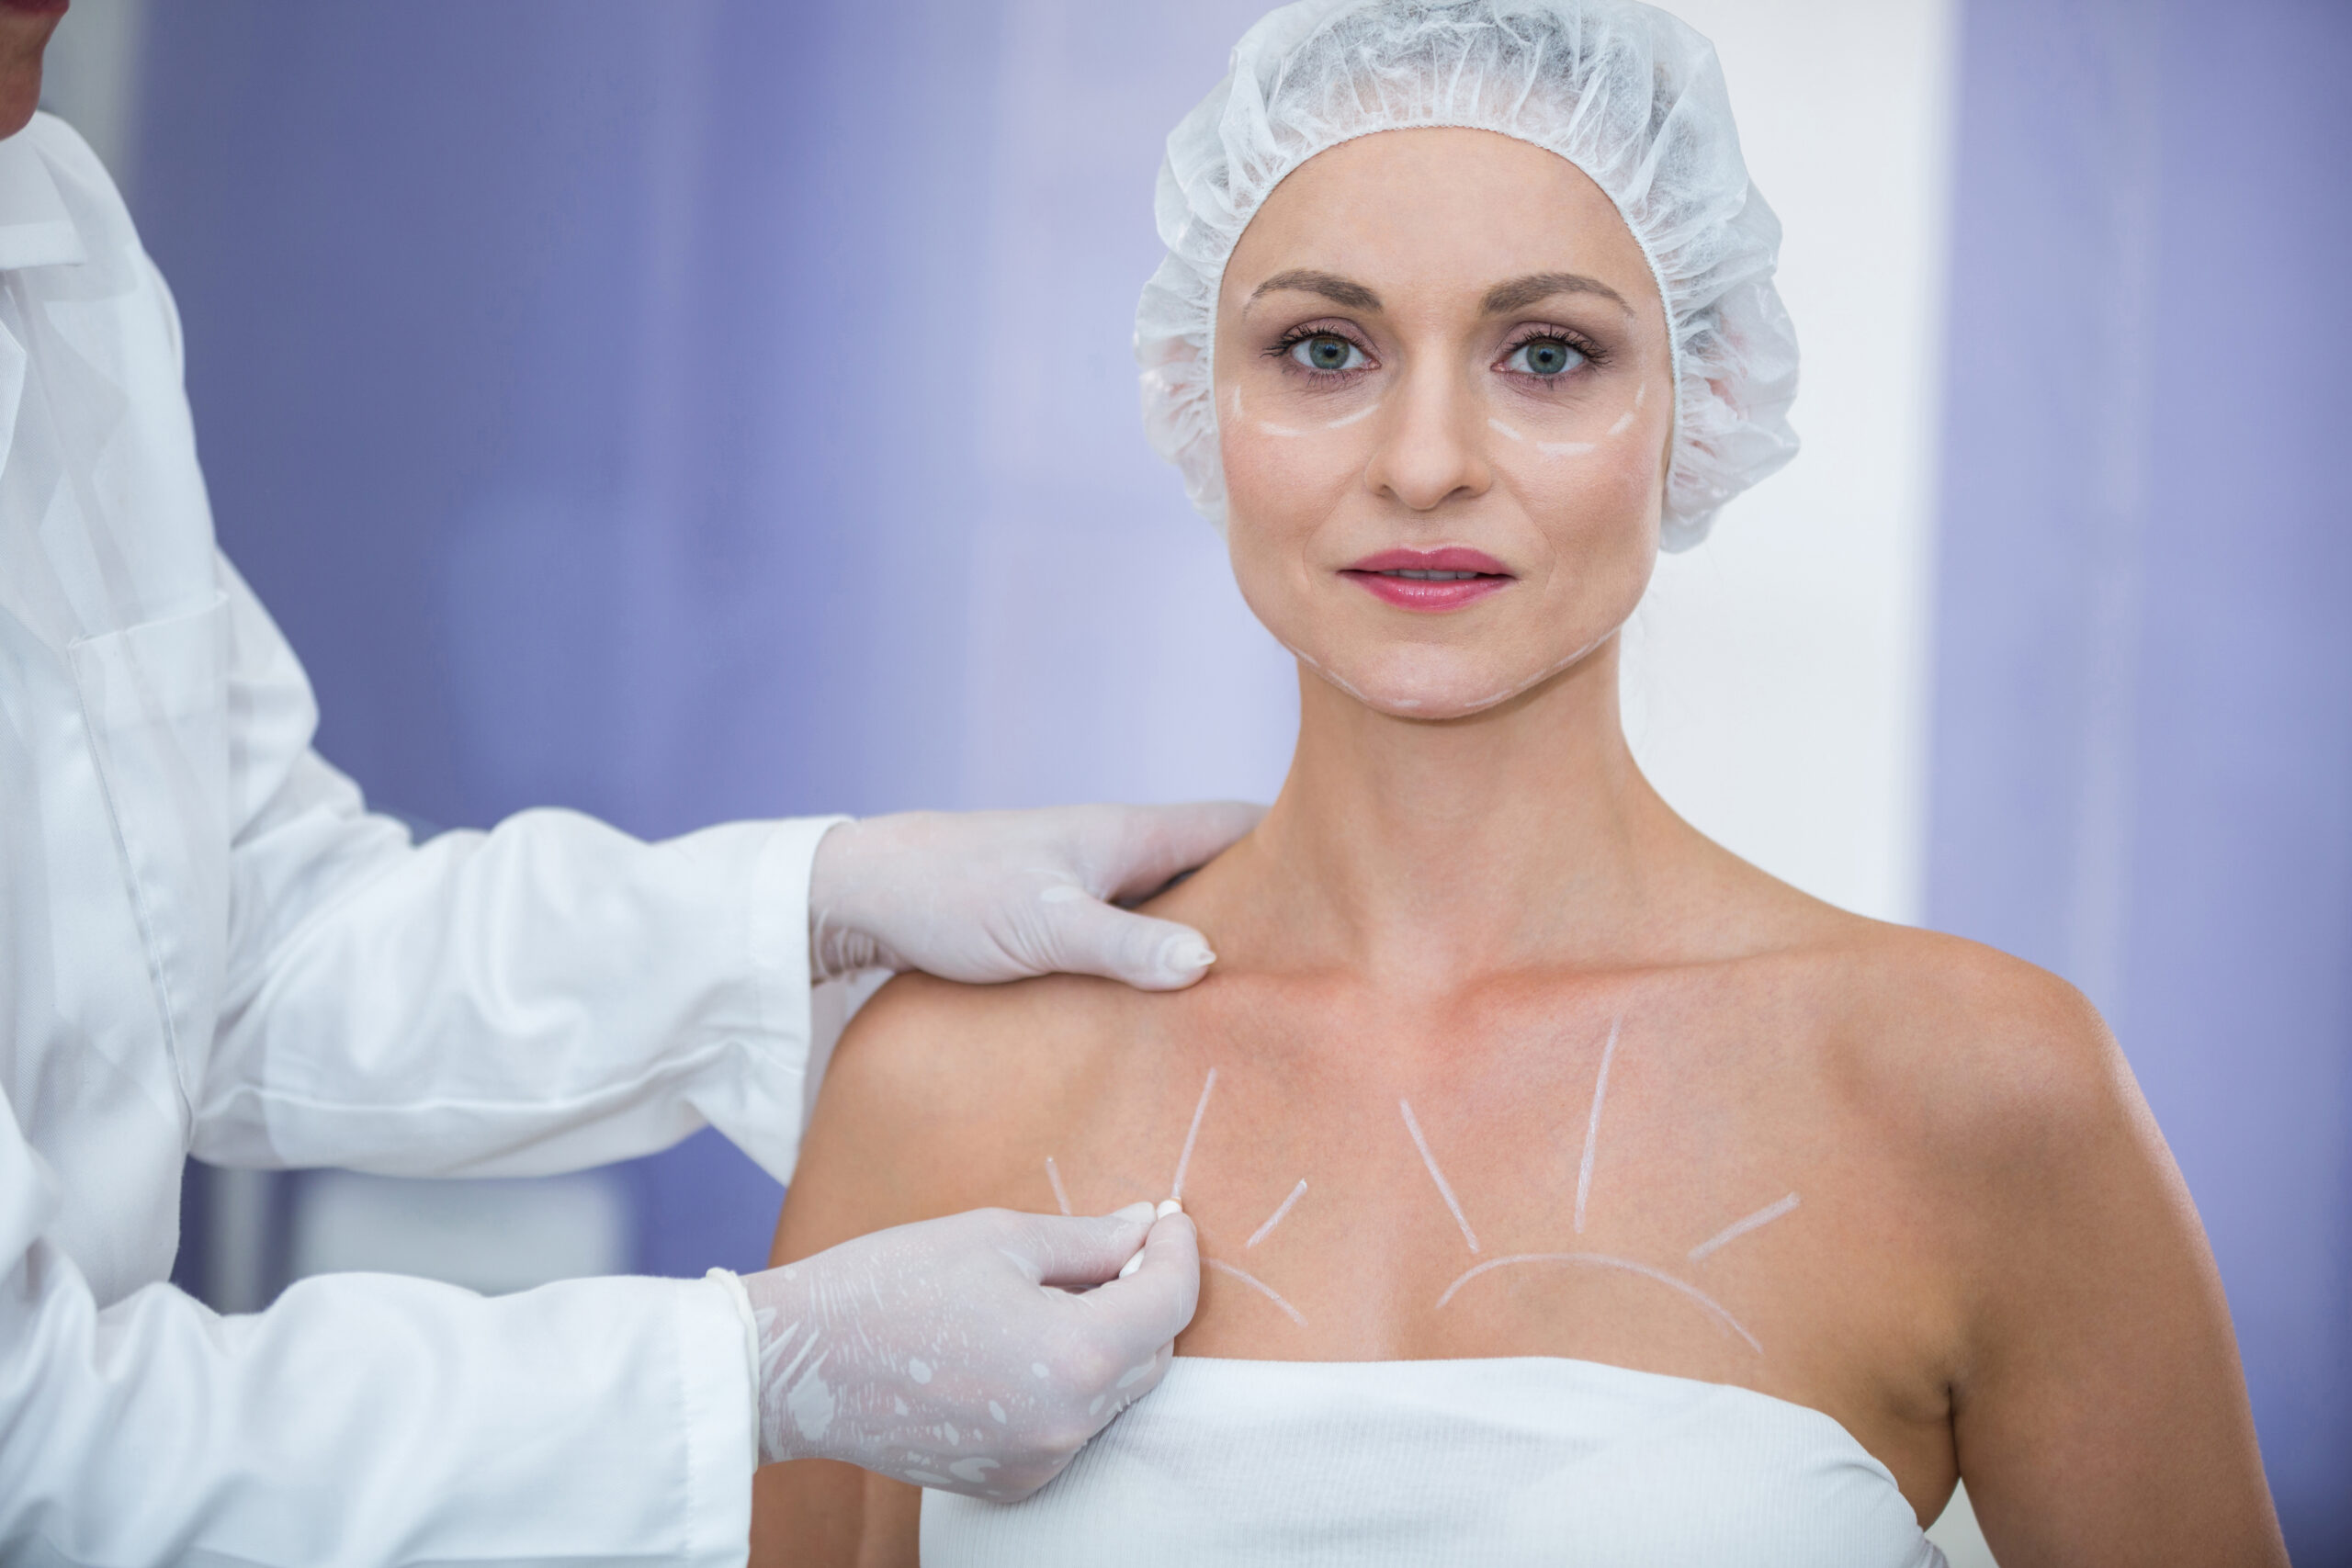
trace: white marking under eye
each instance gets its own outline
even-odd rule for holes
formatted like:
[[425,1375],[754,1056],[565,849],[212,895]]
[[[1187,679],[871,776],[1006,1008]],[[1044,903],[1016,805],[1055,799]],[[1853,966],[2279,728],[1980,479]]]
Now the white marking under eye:
[[1326,429],[1338,429],[1350,425],[1362,420],[1376,411],[1378,403],[1370,403],[1356,412],[1328,423],[1322,427]]
[[1489,417],[1487,423],[1494,430],[1515,442],[1524,443],[1526,437],[1497,418]]
[[1569,442],[1566,443],[1536,443],[1538,452],[1548,457],[1571,457],[1588,454],[1596,449],[1595,444],[1587,442]]
[[1634,417],[1634,412],[1629,408],[1610,428],[1607,434],[1612,437],[1622,435],[1632,426]]
[[1276,424],[1270,422],[1261,420],[1253,422],[1258,431],[1264,434],[1280,437],[1295,437],[1306,433],[1295,428]]

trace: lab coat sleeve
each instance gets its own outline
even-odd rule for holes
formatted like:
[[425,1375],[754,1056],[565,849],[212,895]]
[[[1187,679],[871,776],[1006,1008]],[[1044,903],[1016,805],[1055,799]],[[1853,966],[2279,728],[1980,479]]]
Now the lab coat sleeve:
[[755,1448],[749,1347],[731,1292],[718,1281],[616,1279],[571,1281],[489,1301],[443,1284],[385,1276],[338,1275],[300,1281],[261,1314],[223,1318],[166,1284],[151,1285],[101,1310],[74,1262],[43,1233],[57,1209],[57,1182],[0,1106],[0,1243],[8,1270],[0,1295],[0,1560],[12,1563],[261,1565],[309,1568],[403,1563],[672,1563],[715,1568],[745,1561]]
[[808,877],[818,840],[836,818],[729,824],[650,844],[573,811],[526,810],[489,831],[448,831],[415,845],[401,823],[366,812],[358,790],[311,748],[317,714],[306,679],[287,642],[224,557],[218,566],[230,605],[230,925],[221,1016],[195,1109],[194,1153],[229,1166],[330,1166],[401,1175],[531,1175],[577,1168],[656,1151],[710,1123],[780,1179],[788,1179],[801,1131],[810,1029],[807,919]]

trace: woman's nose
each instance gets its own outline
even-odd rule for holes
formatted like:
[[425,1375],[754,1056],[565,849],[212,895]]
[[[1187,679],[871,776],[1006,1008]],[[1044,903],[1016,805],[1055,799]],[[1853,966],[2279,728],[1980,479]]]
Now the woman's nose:
[[1430,367],[1408,378],[1390,394],[1402,403],[1387,425],[1366,469],[1366,480],[1376,491],[1391,495],[1415,512],[1430,512],[1453,497],[1482,494],[1492,481],[1485,450],[1483,423],[1469,390],[1452,371]]

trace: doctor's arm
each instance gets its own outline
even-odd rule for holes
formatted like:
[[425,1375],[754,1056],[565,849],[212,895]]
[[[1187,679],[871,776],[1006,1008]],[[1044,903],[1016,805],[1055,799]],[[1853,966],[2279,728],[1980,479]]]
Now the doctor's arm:
[[486,831],[451,831],[413,846],[403,826],[366,811],[357,789],[311,749],[317,710],[298,660],[249,588],[220,560],[231,620],[231,924],[221,1021],[196,1115],[195,1153],[231,1166],[329,1165],[401,1175],[540,1174],[645,1155],[711,1123],[779,1179],[790,1173],[808,1094],[810,976],[881,964],[989,982],[1065,967],[1168,989],[1197,980],[1213,957],[1191,929],[1128,913],[1102,901],[1147,894],[1247,831],[1258,808],[1231,804],[741,822],[649,844],[573,811],[526,810]]

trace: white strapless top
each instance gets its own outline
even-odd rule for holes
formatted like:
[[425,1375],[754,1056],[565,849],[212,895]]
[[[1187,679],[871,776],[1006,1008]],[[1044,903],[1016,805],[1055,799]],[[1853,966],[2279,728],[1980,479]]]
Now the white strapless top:
[[926,1490],[920,1529],[925,1568],[1145,1568],[1161,1564],[1566,1564],[1612,1568],[1944,1568],[1889,1471],[1828,1415],[1750,1391],[1573,1359],[1533,1358],[1361,1363],[1256,1361],[1179,1357],[1156,1392],[1114,1423],[1051,1484],[1024,1504],[1001,1505]]

